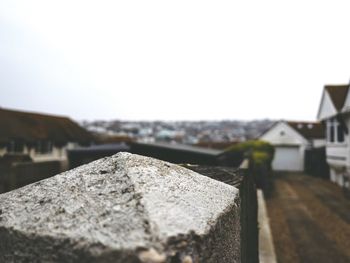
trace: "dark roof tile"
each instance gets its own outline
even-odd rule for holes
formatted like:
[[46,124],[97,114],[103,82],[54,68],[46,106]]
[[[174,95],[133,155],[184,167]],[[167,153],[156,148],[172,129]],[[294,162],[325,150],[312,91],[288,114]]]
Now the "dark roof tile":
[[339,111],[343,108],[348,91],[349,87],[349,85],[326,85],[325,88],[328,92],[334,105],[337,110],[338,111]]
[[5,143],[13,139],[21,140],[27,143],[31,143],[40,140],[49,140],[55,143],[64,144],[68,142],[88,143],[93,140],[93,136],[88,132],[70,119],[66,117],[47,115],[35,113],[31,113],[5,109],[0,108],[0,143]]
[[294,129],[300,133],[301,135],[307,139],[324,139],[325,137],[325,130],[322,124],[318,122],[303,122],[291,121],[287,121],[288,125],[289,125]]

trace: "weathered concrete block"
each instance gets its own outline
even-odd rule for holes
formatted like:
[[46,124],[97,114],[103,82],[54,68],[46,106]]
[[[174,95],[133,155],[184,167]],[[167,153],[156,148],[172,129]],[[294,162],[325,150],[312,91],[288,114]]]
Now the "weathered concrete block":
[[258,241],[257,202],[256,189],[253,177],[252,176],[247,169],[249,163],[243,162],[239,169],[229,167],[193,165],[185,165],[185,167],[219,181],[224,182],[239,189],[240,200],[239,204],[240,208],[241,241],[240,239],[241,257],[240,261],[243,263],[250,262],[248,263],[259,262],[258,247]]
[[240,233],[239,194],[236,188],[209,178],[179,166],[154,159],[126,153],[120,153],[111,157],[105,158],[10,192],[0,195],[0,262],[163,262],[240,262]]

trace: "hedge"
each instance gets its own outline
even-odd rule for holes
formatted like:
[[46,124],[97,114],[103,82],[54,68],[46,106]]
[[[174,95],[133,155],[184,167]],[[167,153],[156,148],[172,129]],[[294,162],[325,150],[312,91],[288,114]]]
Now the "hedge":
[[241,158],[242,161],[245,157],[249,159],[249,170],[254,176],[257,187],[263,189],[266,195],[269,195],[272,189],[272,162],[274,155],[274,147],[267,142],[259,140],[251,140],[231,146],[224,151],[230,156],[237,156]]

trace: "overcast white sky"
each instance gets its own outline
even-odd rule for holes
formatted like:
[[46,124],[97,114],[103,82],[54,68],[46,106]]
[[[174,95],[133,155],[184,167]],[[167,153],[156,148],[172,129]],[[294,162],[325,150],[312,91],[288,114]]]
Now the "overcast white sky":
[[305,120],[315,119],[324,84],[348,83],[350,78],[350,1],[261,0],[251,1],[189,0],[161,1],[61,1],[28,1],[0,0],[0,107],[43,112],[70,116],[75,119],[191,120],[204,119],[258,119],[263,118]]

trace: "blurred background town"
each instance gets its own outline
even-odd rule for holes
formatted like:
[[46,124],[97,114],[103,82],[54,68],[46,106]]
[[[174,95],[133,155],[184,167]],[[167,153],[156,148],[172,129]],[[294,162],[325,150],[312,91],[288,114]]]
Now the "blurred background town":
[[243,121],[236,121],[232,120],[220,121],[158,121],[151,122],[143,121],[105,121],[101,120],[91,121],[81,121],[80,125],[100,138],[105,138],[108,140],[123,141],[156,142],[162,142],[186,144],[203,146],[211,148],[224,149],[232,144],[256,138],[269,128],[275,121],[266,119],[267,120]]

